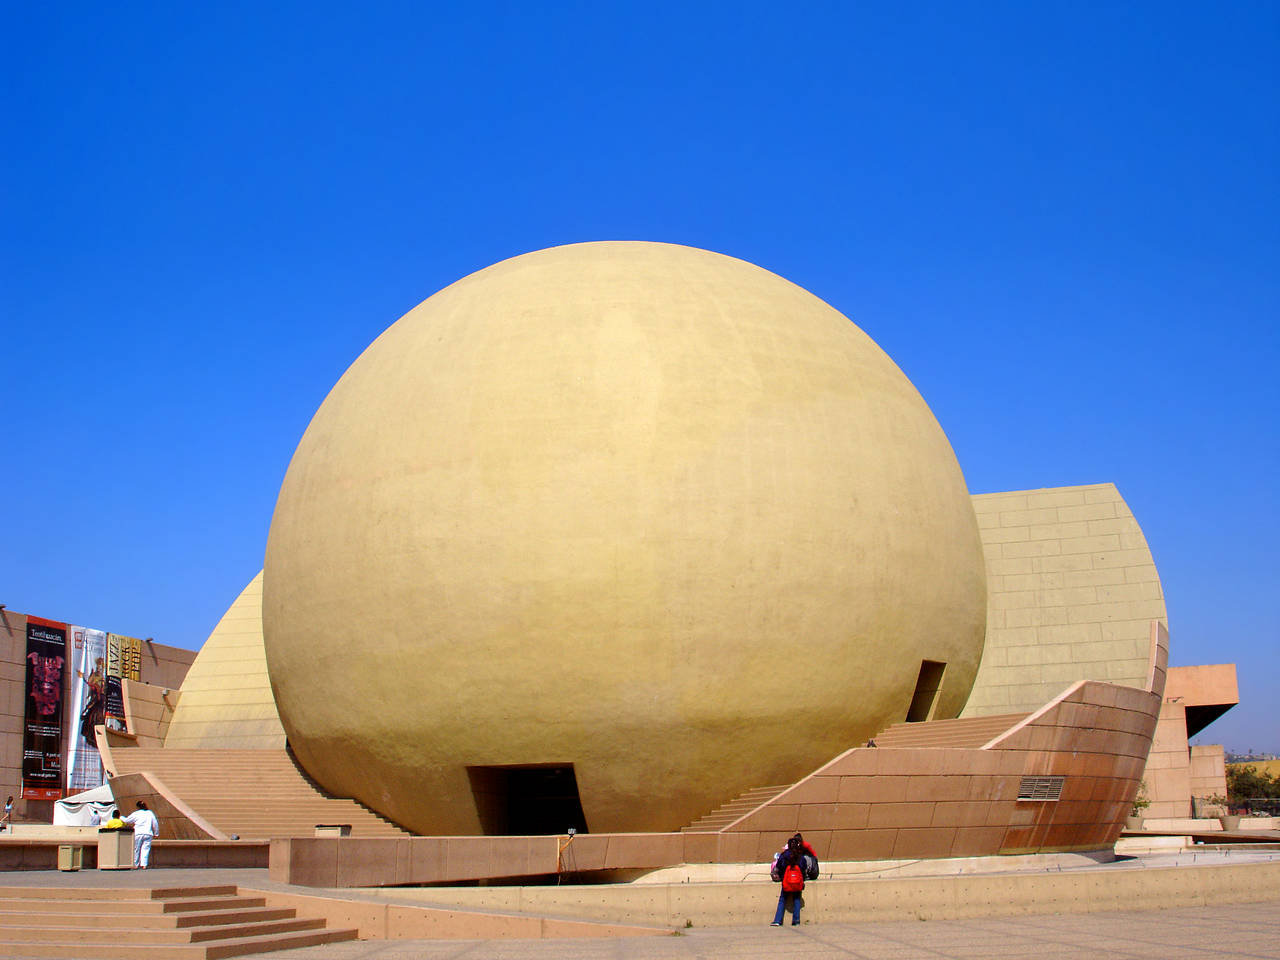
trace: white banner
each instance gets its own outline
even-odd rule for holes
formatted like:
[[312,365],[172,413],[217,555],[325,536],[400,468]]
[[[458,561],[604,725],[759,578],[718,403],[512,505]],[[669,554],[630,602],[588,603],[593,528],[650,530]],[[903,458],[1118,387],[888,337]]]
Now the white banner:
[[107,634],[103,631],[73,625],[70,629],[74,642],[73,653],[76,670],[73,686],[72,717],[72,735],[68,750],[67,789],[73,791],[88,790],[105,783],[105,774],[96,746],[94,725],[106,723],[106,680]]

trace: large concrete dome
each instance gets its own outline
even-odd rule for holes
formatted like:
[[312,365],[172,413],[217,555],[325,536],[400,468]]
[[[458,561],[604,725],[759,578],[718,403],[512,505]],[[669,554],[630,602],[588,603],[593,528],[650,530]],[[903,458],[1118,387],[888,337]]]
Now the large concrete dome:
[[324,401],[294,455],[277,502],[266,553],[263,614],[267,660],[279,713],[297,757],[318,781],[426,834],[544,832],[505,808],[557,807],[575,789],[592,832],[675,829],[751,786],[789,782],[906,714],[925,660],[945,665],[935,716],[955,716],[965,703],[981,653],[985,621],[984,561],[973,510],[952,449],[924,401],[895,364],[847,318],[801,288],[748,263],[702,250],[656,243],[599,242],[542,250],[496,264],[451,285],[403,316],[359,357]]

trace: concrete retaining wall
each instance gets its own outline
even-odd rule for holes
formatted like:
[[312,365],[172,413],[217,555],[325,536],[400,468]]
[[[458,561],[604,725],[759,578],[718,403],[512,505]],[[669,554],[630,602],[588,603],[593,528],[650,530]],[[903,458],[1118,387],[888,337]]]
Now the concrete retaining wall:
[[[151,863],[152,867],[185,869],[198,868],[267,868],[269,860],[269,845],[265,842],[166,841],[157,839],[152,846]],[[51,870],[57,868],[59,846],[67,843],[83,848],[83,870],[93,870],[97,863],[97,828],[91,828],[95,834],[91,837],[0,840],[0,872],[24,870]]]
[[[804,918],[817,923],[956,919],[976,917],[1092,912],[1252,902],[1273,898],[1280,885],[1280,859],[1262,863],[1084,870],[1056,873],[813,882],[806,891]],[[627,924],[683,927],[688,920],[695,926],[726,926],[767,922],[777,902],[778,885],[769,881],[732,884],[609,885],[566,887],[444,888],[397,891],[395,896],[439,906],[495,910]]]

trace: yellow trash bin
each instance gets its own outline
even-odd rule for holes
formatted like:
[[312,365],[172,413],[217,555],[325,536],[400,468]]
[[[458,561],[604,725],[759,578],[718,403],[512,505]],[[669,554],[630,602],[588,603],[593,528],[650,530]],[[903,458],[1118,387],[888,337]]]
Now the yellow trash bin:
[[74,845],[65,844],[58,847],[58,869],[62,871],[78,871],[82,868],[83,847]]

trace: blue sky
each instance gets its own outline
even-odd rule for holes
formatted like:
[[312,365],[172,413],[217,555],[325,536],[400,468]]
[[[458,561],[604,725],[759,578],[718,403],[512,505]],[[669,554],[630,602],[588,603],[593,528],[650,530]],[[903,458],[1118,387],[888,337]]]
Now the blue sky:
[[0,489],[6,517],[0,600],[14,609],[195,648],[260,565],[274,499],[296,442],[327,391],[363,348],[407,309],[465,273],[531,249],[591,239],[652,239],[705,247],[761,264],[830,301],[878,341],[918,386],[950,437],[973,492],[1115,481],[1149,538],[1167,595],[1175,664],[1238,662],[1243,703],[1205,731],[1205,741],[1280,751],[1276,489],[1280,262],[1280,8],[1273,4],[553,3],[11,6],[4,41],[0,306],[5,344],[0,403],[7,453]]

